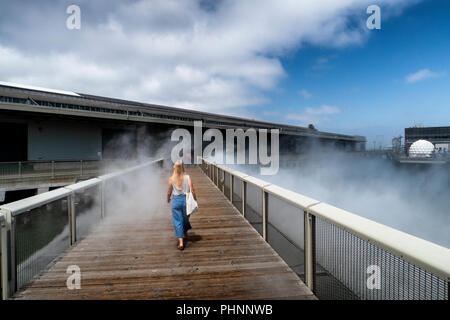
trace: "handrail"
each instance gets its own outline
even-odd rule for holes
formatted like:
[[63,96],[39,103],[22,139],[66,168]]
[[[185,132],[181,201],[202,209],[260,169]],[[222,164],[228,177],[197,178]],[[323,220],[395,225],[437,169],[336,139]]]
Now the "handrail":
[[109,161],[101,160],[32,160],[30,161],[0,162],[0,182],[8,185],[20,182],[32,182],[36,184],[37,179],[51,179],[66,178],[70,177],[74,178],[78,177],[83,178],[91,177],[95,175],[104,172],[104,167],[109,164]]
[[12,216],[15,216],[33,209],[51,202],[61,199],[70,195],[71,191],[64,187],[53,190],[20,200],[0,206],[0,212],[8,213]]
[[279,198],[280,199],[306,212],[310,207],[320,203],[321,202],[295,192],[273,184],[263,189],[268,193]]
[[326,221],[348,232],[374,244],[384,250],[443,279],[450,281],[450,249],[387,226],[319,201],[313,199],[262,180],[237,171],[204,159],[201,159],[206,163],[218,167],[222,170],[236,176],[240,176],[242,180],[252,184],[260,188],[264,191],[293,205],[310,214]]
[[98,177],[83,181],[50,191],[37,195],[20,200],[1,206],[0,207],[0,212],[10,212],[12,216],[15,216],[33,209],[45,204],[61,199],[70,195],[75,191],[80,191],[98,185],[102,182],[138,169],[151,164],[162,161],[164,158],[160,158],[117,172],[104,175]]
[[0,162],[0,165],[9,164],[16,164],[20,163],[25,164],[29,164],[27,163],[33,164],[52,163],[53,161],[56,165],[56,163],[75,162],[79,163],[80,162],[105,162],[105,160],[93,159],[68,159],[64,160],[34,160],[14,161],[10,161]]

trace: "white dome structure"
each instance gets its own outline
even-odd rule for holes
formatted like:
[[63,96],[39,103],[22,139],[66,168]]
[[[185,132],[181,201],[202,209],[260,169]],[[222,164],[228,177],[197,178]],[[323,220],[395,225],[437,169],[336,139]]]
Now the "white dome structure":
[[435,147],[432,143],[426,140],[419,140],[415,142],[414,142],[409,149],[409,157],[411,158],[415,158],[422,157],[420,158],[427,157],[431,157]]

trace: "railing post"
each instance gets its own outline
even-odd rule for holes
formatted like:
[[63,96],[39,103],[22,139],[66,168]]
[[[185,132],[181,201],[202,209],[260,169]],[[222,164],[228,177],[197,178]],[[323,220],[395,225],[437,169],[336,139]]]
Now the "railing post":
[[11,297],[17,290],[17,272],[16,249],[16,232],[15,217],[13,217],[10,213],[9,217],[10,221],[10,235],[8,238],[9,242],[10,240],[9,249],[10,269],[9,274],[10,272],[9,293]]
[[267,237],[268,215],[268,193],[263,190],[265,189],[262,189],[262,210],[263,234],[263,239],[266,241],[268,241]]
[[3,284],[4,282],[3,275],[5,272],[3,266],[4,266],[3,255],[2,243],[4,242],[3,236],[5,225],[5,223],[3,219],[3,216],[0,216],[0,300],[3,300]]
[[103,219],[105,216],[106,207],[105,206],[105,181],[102,181],[100,185],[100,199],[101,205],[100,203],[101,209],[101,218]]
[[216,165],[215,167],[215,176],[216,184],[219,188],[219,169]]
[[70,244],[71,246],[75,244],[76,242],[76,223],[75,194],[73,191],[70,196],[68,198],[68,208],[69,216],[70,236]]
[[84,176],[83,175],[83,160],[80,160],[80,177]]
[[1,223],[0,228],[0,240],[1,260],[0,264],[1,268],[0,272],[2,287],[1,295],[3,300],[5,300],[11,295],[9,274],[10,266],[10,254],[11,252],[9,244],[10,244],[10,240],[8,238],[8,231],[10,231],[10,225],[7,221],[7,217],[5,214],[4,219]]
[[246,214],[246,202],[247,194],[246,187],[247,183],[243,180],[242,181],[242,213],[245,218]]
[[226,171],[222,170],[222,176],[221,183],[222,187],[221,190],[222,188],[222,193],[226,194],[225,193],[225,172]]
[[220,186],[219,188],[220,184],[219,169],[220,168],[216,167],[216,184],[220,191]]
[[4,300],[12,296],[16,290],[17,285],[16,279],[17,273],[15,251],[15,237],[14,218],[9,211],[4,211],[4,219],[0,227],[1,247],[1,264],[2,290],[1,295]]
[[230,198],[230,202],[233,203],[233,192],[234,182],[234,178],[232,174],[230,172],[230,196],[229,194]]
[[315,216],[311,215],[307,210],[304,213],[304,265],[305,283],[310,289],[314,294],[315,290],[315,256]]

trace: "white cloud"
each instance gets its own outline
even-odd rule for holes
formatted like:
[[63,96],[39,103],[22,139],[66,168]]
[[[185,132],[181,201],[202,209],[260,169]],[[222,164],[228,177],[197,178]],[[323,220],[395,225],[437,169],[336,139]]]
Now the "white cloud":
[[301,125],[305,125],[312,124],[316,125],[325,121],[329,121],[329,116],[338,114],[342,111],[338,107],[327,105],[323,105],[317,108],[306,107],[302,112],[298,113],[292,113],[285,116],[286,120],[296,121]]
[[312,94],[305,89],[301,89],[299,92],[299,93],[303,98],[308,99],[312,97]]
[[405,77],[405,81],[408,83],[414,83],[422,81],[427,79],[439,77],[443,75],[443,73],[435,72],[432,71],[428,69],[422,69],[418,71],[410,74]]
[[[81,31],[70,31],[65,28],[65,8],[72,2],[67,0],[43,0],[28,3],[25,7],[17,4],[21,1],[1,1],[0,11],[9,13],[0,21],[0,60],[1,80],[40,86],[211,111],[237,114],[244,107],[268,103],[267,93],[277,88],[279,81],[287,75],[279,59],[286,54],[301,49],[304,44],[339,47],[362,43],[368,34],[363,22],[358,28],[348,29],[349,21],[362,12],[374,0],[312,0],[308,1],[286,0],[281,4],[271,0],[250,1],[238,0],[223,0],[210,7],[200,0],[185,1],[167,0],[134,0],[125,2],[117,0],[79,1],[82,14]],[[408,0],[383,0],[379,3],[385,6],[384,12],[399,10],[412,2]]]
[[330,59],[326,57],[320,57],[318,58],[317,58],[313,66],[312,67],[313,70],[321,70],[328,69],[329,67],[329,61]]

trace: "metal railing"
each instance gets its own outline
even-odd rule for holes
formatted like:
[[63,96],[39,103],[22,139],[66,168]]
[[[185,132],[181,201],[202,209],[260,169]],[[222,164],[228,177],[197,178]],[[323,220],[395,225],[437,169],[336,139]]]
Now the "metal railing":
[[11,181],[33,180],[45,178],[73,177],[77,177],[81,178],[101,174],[104,167],[102,161],[96,160],[64,160],[62,161],[31,161],[9,162],[0,162],[0,183]]
[[3,300],[10,297],[40,272],[46,269],[49,264],[64,251],[81,239],[108,213],[108,204],[105,200],[105,194],[110,191],[119,190],[123,185],[123,177],[132,178],[154,165],[163,163],[163,159],[151,161],[117,172],[104,175],[4,205],[0,207],[0,265],[1,291]]
[[300,277],[319,299],[421,299],[448,300],[450,273],[450,249],[435,244],[308,197],[204,159],[200,167],[248,221]]

